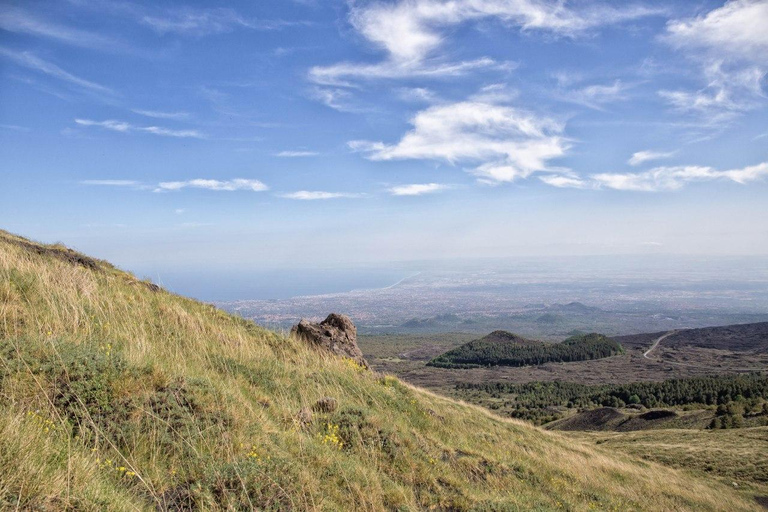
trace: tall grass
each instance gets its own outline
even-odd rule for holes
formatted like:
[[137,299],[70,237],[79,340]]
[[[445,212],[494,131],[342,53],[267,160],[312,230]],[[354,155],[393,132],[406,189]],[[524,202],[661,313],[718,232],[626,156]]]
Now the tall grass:
[[[479,408],[456,402],[365,370],[350,362],[315,351],[300,342],[204,304],[163,291],[103,262],[83,263],[61,246],[42,246],[0,231],[0,508],[151,510],[155,509],[370,510],[757,510],[755,504],[723,485],[596,448],[514,421],[500,419]],[[335,412],[314,412],[311,423],[301,419],[298,412],[329,395],[340,405]]]

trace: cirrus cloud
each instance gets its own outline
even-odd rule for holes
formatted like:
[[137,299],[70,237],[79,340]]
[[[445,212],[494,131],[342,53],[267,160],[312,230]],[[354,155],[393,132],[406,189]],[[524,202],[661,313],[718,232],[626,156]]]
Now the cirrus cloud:
[[688,166],[658,167],[641,173],[602,173],[592,175],[585,185],[600,188],[607,188],[616,190],[650,192],[679,190],[689,183],[719,180],[730,180],[740,184],[744,184],[768,177],[768,161],[756,165],[722,171],[706,166]]
[[453,188],[453,186],[451,185],[435,183],[428,183],[424,184],[411,184],[394,186],[388,189],[390,194],[396,196],[416,196],[439,192]]
[[312,191],[303,190],[289,193],[278,194],[279,197],[297,200],[323,200],[349,198],[358,198],[363,197],[363,194],[355,193],[332,192],[322,191]]
[[368,42],[387,53],[385,59],[375,64],[341,63],[329,66],[315,66],[309,73],[310,79],[318,83],[330,85],[350,85],[344,81],[353,78],[396,78],[418,76],[456,76],[476,68],[507,65],[486,57],[455,63],[448,63],[429,59],[446,40],[444,32],[448,29],[466,22],[493,19],[524,31],[537,30],[561,36],[573,36],[599,26],[613,24],[659,13],[659,10],[635,5],[628,5],[617,8],[608,4],[592,3],[584,8],[574,8],[566,2],[551,2],[540,0],[456,0],[449,2],[434,0],[402,0],[394,2],[373,2],[353,6],[349,18],[351,24]]
[[93,127],[98,127],[113,131],[124,133],[135,132],[142,132],[156,135],[180,138],[196,138],[201,139],[206,137],[197,130],[179,130],[156,126],[138,126],[122,121],[111,120],[97,121],[86,119],[75,119],[75,123],[82,126]]
[[196,179],[181,181],[160,182],[155,190],[158,191],[168,191],[179,190],[185,188],[195,188],[216,191],[265,191],[270,188],[259,180],[237,178],[229,180],[201,179]]
[[648,150],[640,151],[634,153],[628,161],[629,165],[635,166],[640,165],[648,161],[663,159],[669,158],[675,155],[675,152],[663,152]]

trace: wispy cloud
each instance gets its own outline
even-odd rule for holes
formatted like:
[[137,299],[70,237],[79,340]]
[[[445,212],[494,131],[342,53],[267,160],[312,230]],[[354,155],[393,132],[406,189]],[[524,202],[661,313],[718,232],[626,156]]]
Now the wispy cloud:
[[411,88],[402,88],[398,90],[398,96],[405,101],[431,103],[437,101],[438,97],[436,93],[429,89],[421,87],[413,87]]
[[678,190],[690,183],[720,180],[728,180],[741,184],[745,184],[768,177],[768,161],[757,165],[722,171],[706,166],[688,166],[658,167],[644,172],[632,173],[602,173],[592,175],[585,179],[575,178],[571,180],[565,177],[541,177],[544,182],[557,187],[590,188],[604,188],[623,191],[654,192]]
[[700,115],[704,121],[710,124],[717,124],[731,119],[741,113],[752,109],[764,103],[765,98],[762,91],[762,82],[767,73],[764,69],[757,66],[741,67],[737,69],[726,69],[723,61],[717,61],[708,65],[703,72],[708,84],[703,88],[695,91],[677,90],[662,90],[658,94],[678,111]]
[[445,161],[451,164],[468,164],[476,166],[468,171],[477,176],[480,181],[492,184],[513,181],[518,178],[524,178],[535,172],[549,170],[549,161],[564,155],[569,146],[562,134],[563,126],[553,120],[522,111],[507,105],[471,99],[463,102],[434,106],[420,112],[411,119],[412,129],[395,144],[357,140],[349,142],[350,148],[364,153],[368,159],[378,161],[412,159]]
[[84,185],[95,186],[103,186],[126,187],[136,187],[141,185],[141,183],[137,181],[131,180],[122,180],[104,179],[99,180],[84,180],[79,183]]
[[193,188],[210,190],[215,191],[253,191],[257,192],[269,190],[269,187],[259,180],[238,178],[232,180],[198,179],[183,181],[160,182],[157,187],[156,191],[168,191],[179,190],[185,188]]
[[640,151],[634,153],[628,161],[629,165],[636,166],[640,165],[646,162],[651,161],[663,159],[670,158],[674,156],[676,152],[663,152],[648,150]]
[[131,112],[147,117],[161,119],[186,119],[190,117],[190,114],[187,112],[168,112],[149,110],[135,109]]
[[612,84],[608,85],[602,84],[595,84],[569,90],[562,90],[556,93],[556,97],[560,100],[581,105],[596,110],[604,110],[605,105],[627,99],[627,91],[630,87],[619,80],[615,80]]
[[39,72],[92,92],[114,94],[113,90],[107,87],[91,81],[84,79],[66,71],[53,63],[46,61],[27,51],[19,52],[5,48],[0,47],[0,56],[4,57],[19,65]]
[[730,0],[723,5],[697,17],[669,21],[663,39],[671,45],[684,52],[694,61],[702,65],[705,87],[694,91],[678,90],[662,90],[660,95],[678,110],[698,114],[714,125],[728,120],[743,112],[764,104],[765,97],[762,88],[768,66],[768,9],[768,2],[761,0]]
[[447,190],[454,187],[452,185],[433,183],[427,183],[425,184],[411,184],[394,186],[388,189],[390,194],[396,196],[418,196]]
[[[203,179],[196,179],[181,181],[170,181],[153,184],[134,180],[120,179],[97,179],[83,180],[78,183],[89,186],[123,187],[132,188],[140,190],[150,190],[156,192],[174,191],[186,188],[194,188],[215,191],[253,191],[257,192],[269,190],[269,187],[259,180],[251,179],[236,178],[229,180]],[[179,214],[185,213],[186,209],[176,209],[174,213]]]
[[95,33],[70,27],[53,22],[21,8],[9,5],[1,5],[0,10],[0,29],[10,32],[27,34],[50,39],[63,43],[87,48],[108,49],[116,48],[118,45],[114,40]]
[[255,19],[242,16],[236,11],[230,8],[194,8],[187,7],[180,9],[171,9],[142,14],[139,18],[140,22],[161,34],[172,33],[184,35],[202,36],[230,32],[238,28],[243,28],[257,30],[277,30],[293,26],[305,26],[310,23],[306,21],[298,21]]
[[349,198],[357,198],[364,197],[364,195],[359,193],[328,192],[326,191],[309,191],[304,190],[288,193],[278,194],[279,197],[296,200],[323,200]]
[[316,87],[311,90],[310,95],[322,103],[331,108],[340,112],[355,113],[366,112],[368,109],[357,104],[354,99],[353,95],[348,91],[340,88],[328,87]]
[[153,30],[159,34],[173,34],[198,37],[231,32],[237,29],[268,30],[278,30],[289,27],[311,25],[309,21],[301,20],[261,19],[244,16],[234,9],[225,7],[166,7],[161,3],[156,3],[145,6],[129,2],[94,0],[68,0],[79,7],[96,10],[116,16],[130,19]]
[[205,138],[205,135],[196,130],[179,130],[156,126],[138,126],[122,121],[113,120],[97,121],[85,119],[75,119],[75,123],[82,126],[94,127],[98,127],[109,130],[123,133],[140,132],[163,136],[179,138],[196,138],[200,139]]
[[470,71],[483,68],[494,67],[501,69],[510,69],[515,64],[505,63],[498,63],[494,60],[489,58],[481,58],[473,60],[451,63],[434,63],[418,61],[406,62],[387,62],[376,64],[341,63],[330,66],[316,66],[310,69],[309,76],[310,80],[320,85],[339,86],[352,86],[348,79],[357,79],[372,80],[385,78],[392,79],[400,78],[460,76],[466,74]]
[[435,62],[431,57],[446,40],[444,32],[451,27],[467,22],[488,19],[498,19],[510,26],[529,31],[538,30],[559,35],[572,36],[598,26],[616,23],[657,13],[658,10],[632,5],[616,8],[606,5],[596,5],[588,9],[573,10],[563,4],[532,0],[513,2],[501,2],[497,0],[459,0],[448,2],[433,0],[402,0],[394,2],[376,2],[354,5],[350,14],[351,25],[370,43],[386,52],[385,60],[375,64],[341,63],[329,66],[312,68],[309,78],[318,83],[339,85],[348,79],[394,78],[417,76],[451,76],[465,73],[473,69],[498,65],[493,59],[484,58],[456,63]]
[[314,151],[296,150],[287,150],[285,151],[281,151],[274,154],[274,156],[284,158],[290,158],[307,157],[316,156],[320,154]]
[[4,124],[0,124],[0,129],[3,129],[16,131],[23,132],[28,132],[32,130],[30,128],[18,125]]
[[549,185],[559,188],[589,188],[590,184],[577,176],[565,175],[547,175],[538,177],[540,180]]
[[765,27],[768,22],[768,3],[762,0],[730,0],[720,7],[712,10],[705,14],[689,19],[668,21],[666,39],[671,44],[680,48],[705,50],[713,53],[715,57],[720,58],[726,55],[734,59],[768,63],[768,32]]

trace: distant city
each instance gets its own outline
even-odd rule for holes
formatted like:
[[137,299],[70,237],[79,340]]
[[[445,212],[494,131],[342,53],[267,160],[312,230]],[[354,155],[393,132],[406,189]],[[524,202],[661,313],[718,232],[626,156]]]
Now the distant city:
[[554,339],[580,331],[598,331],[613,335],[768,320],[768,263],[757,258],[624,257],[571,258],[567,264],[558,258],[512,261],[477,261],[434,265],[428,270],[414,263],[401,269],[405,277],[385,287],[299,296],[290,298],[217,301],[217,305],[269,327],[286,329],[302,318],[320,319],[333,310],[350,315],[363,333],[388,333],[485,332],[496,329],[507,329],[524,334]]

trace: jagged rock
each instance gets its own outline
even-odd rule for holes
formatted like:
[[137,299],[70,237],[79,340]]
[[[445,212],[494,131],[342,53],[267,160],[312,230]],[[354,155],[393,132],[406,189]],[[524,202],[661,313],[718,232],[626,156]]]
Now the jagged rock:
[[303,319],[291,329],[291,334],[303,339],[312,345],[328,351],[336,355],[349,358],[364,368],[370,368],[356,342],[356,328],[348,316],[332,313],[323,321],[317,324]]
[[338,407],[338,403],[336,399],[331,397],[323,397],[316,402],[313,406],[312,409],[317,412],[326,413],[331,413],[335,411]]

